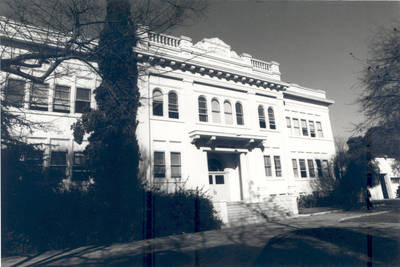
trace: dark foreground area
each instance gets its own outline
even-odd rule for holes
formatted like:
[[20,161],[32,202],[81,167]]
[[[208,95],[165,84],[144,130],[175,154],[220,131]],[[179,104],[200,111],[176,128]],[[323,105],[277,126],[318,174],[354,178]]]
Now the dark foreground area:
[[336,212],[325,214],[292,218],[284,221],[224,229],[190,234],[178,235],[142,241],[104,246],[83,247],[71,250],[53,251],[27,257],[16,257],[2,259],[2,266],[26,266],[33,265],[76,266],[80,265],[91,266],[282,266],[365,266],[370,262],[375,266],[398,266],[400,262],[400,219],[398,207],[390,207],[390,209],[383,208],[369,212],[364,211],[354,212]]

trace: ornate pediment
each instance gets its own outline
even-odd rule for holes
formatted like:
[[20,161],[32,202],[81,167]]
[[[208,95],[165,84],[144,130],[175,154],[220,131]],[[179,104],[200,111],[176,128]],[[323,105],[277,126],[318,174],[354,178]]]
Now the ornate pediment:
[[194,45],[194,47],[209,52],[210,54],[214,54],[218,56],[235,58],[238,59],[240,58],[236,52],[232,50],[231,51],[231,46],[225,43],[225,42],[218,38],[214,37],[215,38],[205,38]]

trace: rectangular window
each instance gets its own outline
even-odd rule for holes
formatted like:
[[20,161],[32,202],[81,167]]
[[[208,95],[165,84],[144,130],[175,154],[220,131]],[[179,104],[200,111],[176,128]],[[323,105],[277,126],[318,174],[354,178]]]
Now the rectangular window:
[[319,135],[317,136],[322,138],[323,136],[323,132],[321,122],[318,122],[317,120],[316,125],[318,134]]
[[70,111],[70,87],[67,86],[57,85],[56,84],[55,88],[53,106],[53,111],[58,112],[69,113]]
[[291,121],[290,117],[286,117],[286,122],[288,133],[289,135],[293,134],[291,132],[292,129],[290,128],[292,128]]
[[32,86],[32,90],[30,98],[30,109],[35,110],[39,110],[48,111],[48,104],[49,88],[48,84],[42,84],[34,83]]
[[224,175],[215,175],[215,184],[224,184]]
[[327,160],[323,160],[322,163],[322,168],[323,176],[326,177],[330,177],[329,164]]
[[298,171],[298,167],[297,160],[296,159],[292,159],[292,163],[293,169],[294,177],[298,177],[299,175]]
[[75,152],[74,153],[73,162],[72,175],[72,179],[76,181],[81,181],[90,179],[89,178],[89,172],[87,168],[87,158],[83,151],[77,151]]
[[307,173],[305,161],[304,159],[299,159],[299,163],[301,176],[302,178],[306,178],[307,177]]
[[302,134],[304,136],[308,136],[308,132],[307,121],[302,119],[301,118],[301,122]]
[[154,177],[161,178],[165,178],[165,153],[163,152],[154,152]]
[[50,164],[50,169],[58,175],[65,176],[66,176],[67,162],[67,151],[51,151]]
[[9,79],[5,93],[5,98],[8,104],[18,107],[23,107],[24,102],[25,90],[25,81],[21,80],[11,79]]
[[313,121],[309,121],[310,135],[312,137],[316,137],[314,122]]
[[318,177],[322,177],[323,175],[322,170],[322,166],[321,161],[322,160],[316,159],[317,171]]
[[206,122],[208,121],[207,104],[206,99],[201,97],[200,97],[198,101],[199,107],[199,121]]
[[299,136],[300,136],[300,132],[299,121],[297,118],[293,118],[293,123],[294,135]]
[[309,175],[311,177],[315,177],[315,174],[314,163],[312,159],[308,159],[307,162],[308,163]]
[[270,156],[266,155],[264,157],[265,174],[267,176],[272,176],[272,171],[271,160]]
[[171,152],[170,157],[171,155],[171,177],[174,178],[181,178],[181,153],[179,152]]
[[24,160],[29,166],[32,166],[32,171],[35,173],[39,173],[42,171],[43,165],[44,155],[44,151],[37,149],[33,149],[35,150],[29,150],[27,154],[25,155]]
[[281,177],[282,175],[282,170],[281,165],[280,156],[274,156],[274,163],[275,167],[276,177]]
[[91,94],[91,90],[87,88],[77,88],[76,94],[75,107],[75,113],[84,113],[90,111]]

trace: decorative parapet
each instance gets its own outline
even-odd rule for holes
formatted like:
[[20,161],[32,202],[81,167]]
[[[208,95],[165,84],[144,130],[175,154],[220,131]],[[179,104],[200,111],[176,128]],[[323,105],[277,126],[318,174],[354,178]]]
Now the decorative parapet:
[[181,39],[177,37],[164,34],[160,34],[152,32],[149,32],[148,34],[149,42],[154,43],[155,43],[171,47],[179,47],[181,42]]

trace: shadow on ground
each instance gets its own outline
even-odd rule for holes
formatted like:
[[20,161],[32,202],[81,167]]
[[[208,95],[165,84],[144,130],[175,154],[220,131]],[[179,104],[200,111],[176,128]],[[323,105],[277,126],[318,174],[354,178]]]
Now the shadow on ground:
[[[132,245],[126,244],[126,249],[120,247],[117,253],[112,253],[113,249],[108,249],[107,257],[102,257],[102,251],[108,248],[100,247],[91,247],[75,251],[71,251],[67,254],[57,256],[45,257],[33,265],[65,265],[72,266],[77,262],[86,266],[220,266],[297,266],[301,265],[310,266],[365,266],[369,260],[368,255],[368,242],[371,242],[373,266],[396,266],[400,261],[399,239],[370,235],[347,228],[326,227],[320,228],[296,229],[272,238],[264,246],[252,246],[248,244],[248,240],[232,239],[232,243],[228,245],[205,245],[200,239],[196,250],[190,246],[186,247],[178,240],[170,240],[169,245],[163,248],[152,249],[149,245],[132,250]],[[89,255],[94,252],[99,254],[95,258]],[[225,238],[231,239],[226,235]],[[205,235],[203,238],[208,239]]]

